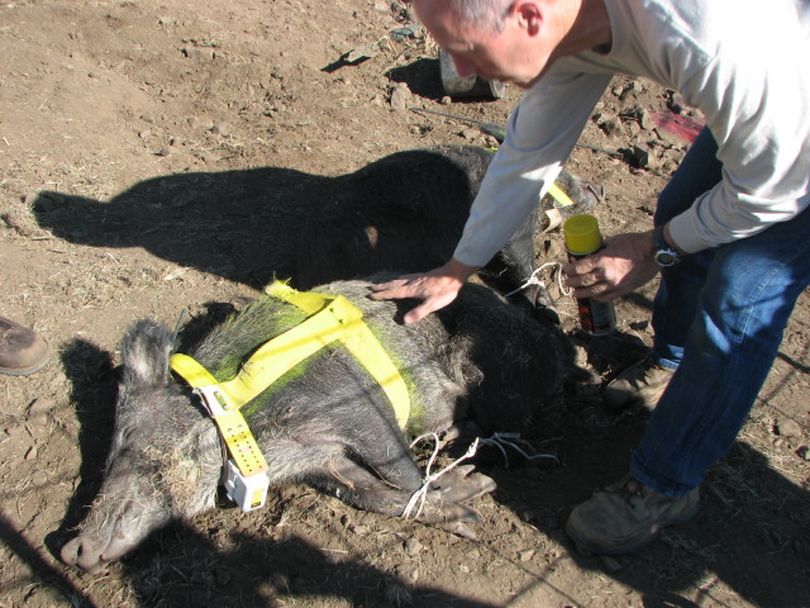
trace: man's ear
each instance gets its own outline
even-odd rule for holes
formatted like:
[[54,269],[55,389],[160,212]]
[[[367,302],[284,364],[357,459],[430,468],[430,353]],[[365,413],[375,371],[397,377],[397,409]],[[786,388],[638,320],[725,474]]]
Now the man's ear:
[[544,12],[539,3],[531,0],[524,1],[518,0],[514,3],[512,10],[512,14],[516,17],[521,28],[525,29],[530,36],[535,36],[540,32],[544,16]]

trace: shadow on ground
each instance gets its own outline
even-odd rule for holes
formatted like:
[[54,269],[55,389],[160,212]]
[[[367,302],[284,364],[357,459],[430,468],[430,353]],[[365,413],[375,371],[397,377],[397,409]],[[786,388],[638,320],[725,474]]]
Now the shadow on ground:
[[[533,513],[532,523],[542,532],[564,544],[575,561],[583,569],[599,571],[639,591],[646,607],[722,605],[728,596],[718,596],[715,588],[721,582],[753,605],[784,608],[806,606],[810,597],[810,494],[774,469],[763,454],[739,440],[726,457],[712,469],[702,487],[702,508],[694,521],[665,530],[655,543],[633,555],[607,559],[580,556],[562,529],[569,510],[598,488],[621,478],[627,471],[631,451],[642,435],[647,414],[639,409],[614,417],[592,403],[580,402],[567,414],[562,467],[534,478],[531,471],[488,472],[499,484],[497,499],[519,513]],[[527,586],[513,604],[543,588],[545,581],[539,578]]]
[[[141,182],[106,202],[50,191],[40,192],[32,206],[38,223],[58,237],[72,243],[97,247],[122,248],[140,247],[165,260],[262,289],[274,278],[292,279],[296,287],[305,289],[322,282],[370,275],[380,270],[423,271],[444,263],[451,256],[467,218],[470,206],[492,154],[476,146],[406,151],[392,154],[349,174],[331,177],[308,174],[290,169],[271,167],[215,173],[191,173],[162,176]],[[514,288],[530,273],[534,257],[531,239],[533,216],[508,246],[488,267],[492,282]]]

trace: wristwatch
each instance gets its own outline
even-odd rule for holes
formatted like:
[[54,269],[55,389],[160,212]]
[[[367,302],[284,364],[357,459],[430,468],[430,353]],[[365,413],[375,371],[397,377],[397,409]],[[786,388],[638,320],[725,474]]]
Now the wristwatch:
[[664,268],[673,266],[680,262],[682,258],[679,252],[668,244],[664,237],[664,226],[659,226],[654,229],[653,235],[654,241],[654,260],[659,267]]

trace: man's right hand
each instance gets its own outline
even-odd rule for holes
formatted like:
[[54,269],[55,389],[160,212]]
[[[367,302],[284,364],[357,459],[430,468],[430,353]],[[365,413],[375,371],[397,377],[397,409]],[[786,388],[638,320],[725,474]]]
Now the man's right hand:
[[452,258],[447,264],[424,273],[409,274],[394,280],[372,286],[372,292],[369,296],[372,300],[405,299],[411,298],[422,300],[422,303],[405,314],[403,321],[407,324],[415,323],[429,314],[446,306],[454,300],[467,278],[478,268],[465,265]]

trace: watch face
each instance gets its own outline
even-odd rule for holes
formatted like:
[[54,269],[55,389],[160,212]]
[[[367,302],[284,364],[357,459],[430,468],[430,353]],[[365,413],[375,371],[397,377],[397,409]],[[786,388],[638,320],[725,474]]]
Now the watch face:
[[655,253],[655,259],[657,264],[662,267],[668,267],[676,264],[679,260],[678,255],[666,250],[661,250]]

